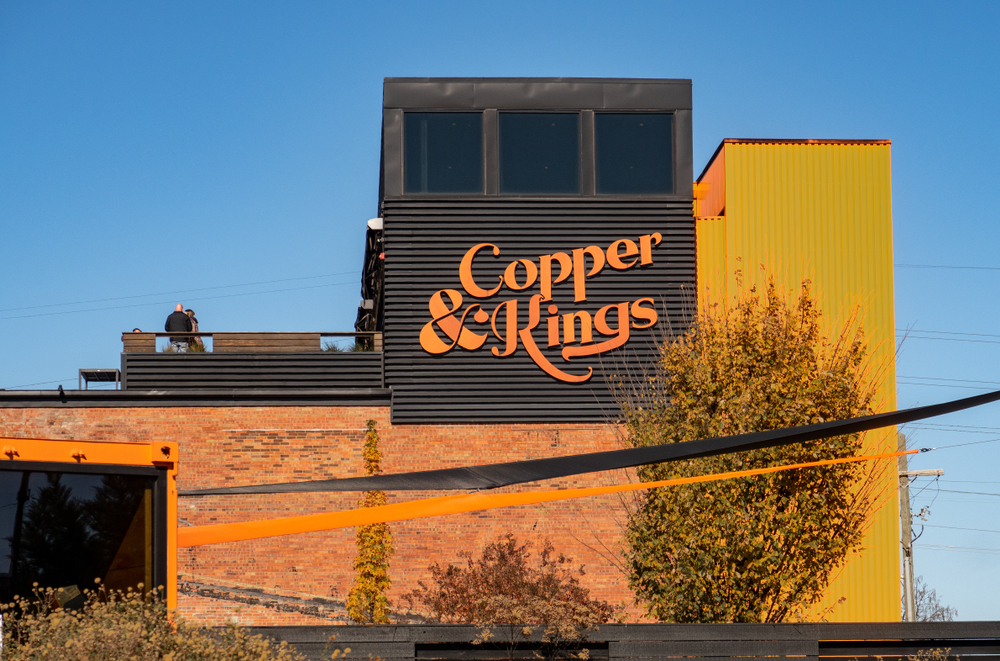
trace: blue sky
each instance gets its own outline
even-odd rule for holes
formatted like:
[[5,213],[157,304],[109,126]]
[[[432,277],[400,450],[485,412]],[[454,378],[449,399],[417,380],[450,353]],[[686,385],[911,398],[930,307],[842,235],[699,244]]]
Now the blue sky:
[[[204,330],[259,331],[351,331],[357,307],[365,221],[376,214],[382,77],[390,76],[580,76],[693,78],[694,144],[696,173],[724,137],[892,139],[897,329],[917,329],[902,346],[898,366],[900,407],[937,402],[1000,387],[1000,315],[997,311],[1000,236],[992,194],[1000,177],[998,3],[896,3],[554,2],[457,3],[63,2],[1,0],[0,22],[0,387],[75,387],[77,368],[118,366],[121,332],[137,327],[157,331],[176,301],[196,309]],[[985,442],[920,455],[913,468],[944,468],[945,478],[915,483],[914,510],[929,505],[932,513],[916,551],[916,570],[963,619],[1000,619],[995,593],[1000,586],[1000,497],[957,492],[1000,493],[992,465],[1000,462],[1000,443]],[[1000,438],[1000,405],[905,429],[919,447],[941,447]]]

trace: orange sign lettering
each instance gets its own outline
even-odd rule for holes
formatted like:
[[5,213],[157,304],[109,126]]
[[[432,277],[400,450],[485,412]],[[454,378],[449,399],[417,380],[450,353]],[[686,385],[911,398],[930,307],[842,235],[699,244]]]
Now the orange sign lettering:
[[[466,295],[476,299],[491,299],[505,289],[515,293],[530,291],[537,286],[540,293],[531,294],[526,309],[519,307],[519,298],[508,298],[497,303],[490,312],[479,302],[471,302],[463,308],[463,293],[454,289],[439,289],[428,302],[429,320],[418,335],[421,347],[430,354],[443,355],[457,348],[477,351],[487,343],[490,329],[498,342],[490,351],[497,358],[509,357],[522,347],[534,363],[547,374],[562,382],[583,383],[593,376],[593,366],[557,368],[539,348],[533,332],[541,325],[543,302],[552,301],[554,287],[571,279],[574,303],[586,303],[587,280],[598,277],[606,265],[619,272],[653,263],[653,249],[663,241],[659,232],[630,239],[617,239],[605,249],[593,245],[539,256],[537,260],[519,259],[510,262],[494,287],[486,289],[474,278],[474,259],[488,248],[495,259],[502,252],[496,244],[484,243],[471,246],[459,263],[459,281]],[[582,357],[599,355],[624,346],[630,338],[630,329],[648,329],[658,322],[658,313],[651,296],[604,306],[594,312],[583,309],[560,312],[556,304],[545,305],[546,347],[562,346],[561,357],[567,364]],[[479,333],[468,327],[472,324],[487,326]]]

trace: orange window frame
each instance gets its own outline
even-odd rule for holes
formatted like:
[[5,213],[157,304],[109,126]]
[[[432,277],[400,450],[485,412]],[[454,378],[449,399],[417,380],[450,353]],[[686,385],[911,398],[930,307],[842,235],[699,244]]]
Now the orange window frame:
[[168,609],[175,609],[177,604],[177,504],[178,444],[173,442],[138,442],[132,443],[25,438],[0,437],[0,469],[13,470],[44,470],[84,473],[115,473],[116,469],[143,468],[155,469],[156,483],[153,502],[157,511],[154,515],[154,552],[158,547],[166,562],[154,558],[154,575],[159,564],[163,580],[159,581],[165,590]]

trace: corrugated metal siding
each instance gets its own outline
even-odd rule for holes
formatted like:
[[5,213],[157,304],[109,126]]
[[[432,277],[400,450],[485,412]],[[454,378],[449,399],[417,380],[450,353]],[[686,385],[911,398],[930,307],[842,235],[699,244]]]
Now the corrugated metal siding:
[[701,197],[697,202],[696,215],[700,217],[715,217],[723,214],[726,202],[725,149],[720,149],[698,181],[698,186],[701,191]]
[[[696,280],[695,230],[690,200],[610,200],[596,198],[526,199],[469,199],[384,201],[386,310],[385,327],[386,382],[393,390],[392,422],[503,422],[515,417],[522,421],[604,421],[618,412],[605,383],[603,371],[614,372],[613,359],[595,357],[564,363],[557,348],[546,349],[545,313],[534,335],[541,351],[559,368],[578,375],[593,365],[594,377],[584,384],[570,384],[554,380],[533,363],[522,346],[508,358],[493,357],[490,347],[501,347],[489,324],[472,326],[474,331],[491,335],[485,346],[473,352],[458,348],[438,357],[422,351],[418,339],[422,327],[431,320],[427,302],[435,292],[447,288],[462,290],[457,272],[462,256],[477,243],[493,243],[502,250],[496,259],[487,251],[476,258],[475,273],[480,282],[497,282],[505,267],[516,258],[537,261],[540,255],[593,245],[606,249],[612,241],[660,231],[664,241],[653,250],[653,265],[619,271],[606,268],[587,282],[587,302],[574,304],[572,279],[552,288],[560,314],[582,309],[594,313],[602,306],[652,296],[659,308],[666,307],[671,328],[684,329],[691,318]],[[632,330],[626,356],[646,361],[654,359],[653,332]],[[525,320],[528,298],[539,290],[537,286],[519,293],[504,289],[492,298],[479,301],[489,313],[503,300],[518,298],[521,318]],[[463,306],[475,300],[466,295]]]
[[180,354],[160,353],[122,353],[123,386],[128,389],[156,389],[173,390],[218,388],[223,389],[241,388],[258,389],[311,389],[382,388],[382,354],[378,352],[329,352],[266,354],[218,354],[209,352]]
[[[726,273],[726,287],[705,292],[699,284],[699,296],[702,302],[737,292],[737,270],[741,270],[744,286],[762,283],[772,273],[781,287],[794,292],[805,278],[811,279],[829,330],[840,326],[854,307],[859,307],[874,366],[881,372],[877,406],[884,411],[895,409],[894,314],[890,146],[886,143],[726,141],[720,154],[725,163],[725,233],[724,264],[699,264],[700,273]],[[848,562],[832,583],[820,608],[833,607],[829,619],[843,621],[899,621],[899,534],[896,483],[890,470],[879,490],[886,496],[864,542],[866,550]],[[868,450],[893,451],[896,445],[894,429],[867,435]],[[722,260],[717,227],[698,232],[712,238],[714,249],[699,247],[699,259]]]
[[709,300],[724,300],[726,296],[726,216],[696,217],[697,241],[697,281],[699,306],[703,305]]

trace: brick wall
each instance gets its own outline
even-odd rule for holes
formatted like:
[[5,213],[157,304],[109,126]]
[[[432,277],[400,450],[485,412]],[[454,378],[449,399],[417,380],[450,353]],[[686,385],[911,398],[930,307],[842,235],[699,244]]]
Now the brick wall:
[[[375,419],[380,433],[384,471],[390,473],[547,457],[619,448],[612,426],[580,424],[391,425],[386,407],[180,407],[176,408],[0,409],[0,436],[117,441],[177,441],[180,445],[179,489],[187,489],[364,475],[361,448],[367,419]],[[336,607],[323,602],[342,603],[353,581],[354,528],[178,550],[178,565],[182,586],[177,599],[182,615],[207,623],[222,623],[230,616],[245,624],[314,624],[340,620]],[[583,583],[595,596],[615,603],[632,602],[631,594],[615,564],[622,507],[618,496],[602,497],[395,523],[391,525],[397,550],[391,568],[393,601],[428,577],[428,564],[458,562],[461,550],[476,552],[505,531],[537,544],[545,538],[586,568]],[[353,508],[360,494],[305,494],[180,498],[178,513],[180,526],[265,519]],[[620,473],[594,475],[510,488],[514,490],[604,485],[626,478]],[[426,492],[389,494],[390,503],[441,494]]]

